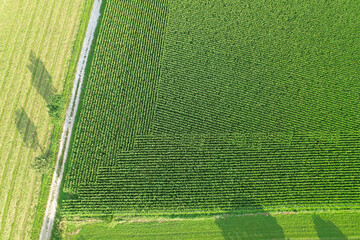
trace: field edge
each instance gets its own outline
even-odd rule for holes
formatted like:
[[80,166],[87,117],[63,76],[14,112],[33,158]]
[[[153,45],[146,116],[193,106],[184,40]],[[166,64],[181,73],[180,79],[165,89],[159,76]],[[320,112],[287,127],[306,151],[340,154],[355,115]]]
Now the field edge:
[[[50,168],[43,174],[41,182],[41,188],[39,195],[39,200],[36,209],[34,221],[31,234],[30,239],[37,240],[39,236],[47,203],[48,197],[50,191],[50,187],[53,174],[53,170],[56,163],[56,159],[59,147],[63,124],[64,121],[57,121],[52,128],[51,146],[50,153]],[[88,22],[89,20],[92,7],[94,0],[86,2],[86,7],[83,12],[84,12],[77,32],[77,36],[73,46],[71,57],[68,66],[68,70],[65,79],[63,89],[62,96],[65,100],[63,103],[61,115],[61,119],[65,119],[66,111],[70,101],[72,91],[72,87],[77,65],[80,55],[82,44],[84,40]]]

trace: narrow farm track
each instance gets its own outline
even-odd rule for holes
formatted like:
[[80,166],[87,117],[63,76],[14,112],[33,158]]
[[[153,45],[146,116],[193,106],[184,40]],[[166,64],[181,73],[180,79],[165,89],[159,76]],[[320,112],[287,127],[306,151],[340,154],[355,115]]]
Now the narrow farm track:
[[[70,2],[66,2],[62,4],[58,3],[58,9],[54,12],[57,12],[56,21],[52,22],[50,27],[46,28],[51,31],[51,39],[45,44],[50,44],[50,47],[47,48],[46,54],[46,58],[50,58],[49,53],[50,53],[49,49],[57,49],[55,56],[59,56],[60,49],[63,52],[69,49],[69,43],[67,47],[63,48],[59,47],[59,43],[64,37],[69,38],[73,33],[75,29],[73,29],[77,26],[74,19],[70,17]],[[10,234],[10,238],[13,239],[17,229],[13,226],[20,226],[24,227],[25,220],[27,219],[27,214],[22,214],[22,212],[29,213],[28,209],[29,209],[31,205],[31,201],[32,197],[30,197],[26,200],[26,204],[20,204],[20,202],[25,200],[19,199],[15,206],[16,206],[16,211],[15,215],[12,220],[15,221],[10,225],[12,226]],[[58,61],[61,60],[63,63],[65,58],[53,57],[51,62],[50,72],[54,72],[54,71],[58,65]],[[73,20],[69,27],[72,26],[72,31],[69,31],[67,35],[61,34],[61,32],[65,32],[66,20],[68,17]],[[30,184],[30,188],[21,188],[25,193],[25,190],[29,192],[29,197],[37,193],[34,191],[34,184]],[[24,173],[25,175],[29,174],[30,169],[29,168],[30,166],[25,167],[23,170],[20,170],[20,173]],[[49,129],[39,138],[44,139],[51,134]],[[83,3],[79,2],[74,8],[77,12],[81,9],[79,5]],[[62,26],[61,31],[57,33],[55,32],[56,26]],[[57,81],[59,82],[54,82],[54,85],[61,85],[61,81]],[[37,125],[41,124],[41,118],[37,118],[40,120]],[[49,85],[46,92],[49,92]],[[65,13],[66,18],[62,17]],[[59,78],[55,78],[53,79],[60,80]],[[33,108],[32,111],[36,110],[36,108]],[[45,145],[45,142],[40,145]],[[24,194],[21,192],[20,196]],[[19,239],[22,236],[18,236]],[[60,55],[63,56],[63,54]]]
[[[34,228],[40,230],[40,223],[34,227],[36,216],[40,217],[38,212],[42,172],[38,171],[32,167],[35,158],[42,155],[42,150],[48,150],[52,128],[46,106],[51,95],[55,93],[61,93],[66,84],[65,80],[73,53],[74,44],[78,34],[81,18],[86,15],[84,9],[89,9],[89,4],[82,0],[50,1],[52,0],[18,1],[0,0],[0,88],[1,93],[0,100],[0,143],[0,205],[0,239],[30,239]],[[37,61],[32,62],[30,57],[31,53]],[[51,79],[46,79],[45,75],[49,75]]]
[[63,129],[57,161],[55,168],[52,182],[48,201],[41,231],[39,239],[43,240],[50,239],[54,223],[59,193],[63,176],[71,136],[81,94],[81,88],[84,77],[86,64],[97,25],[100,15],[100,9],[102,2],[101,0],[95,0],[94,4],[88,25],[86,34],[81,53],[75,78],[71,100],[67,112]]
[[[74,8],[77,12],[71,14],[71,2],[64,4],[66,11],[66,17],[61,18],[62,21],[60,25],[62,26],[61,32],[68,32],[68,34],[64,36],[65,35],[60,35],[57,42],[57,46],[54,47],[58,50],[56,55],[61,57],[56,57],[52,67],[51,72],[55,71],[56,67],[60,67],[60,69],[67,69],[68,67],[66,60],[71,57],[71,52],[67,51],[67,49],[70,49],[71,42],[64,42],[68,39],[71,39],[73,34],[75,33],[78,26],[76,23],[76,19],[70,17],[73,14],[79,15],[79,12],[81,12],[83,4],[82,2],[78,2],[78,4]],[[17,224],[21,225],[21,231],[26,231],[26,226],[27,228],[26,222],[27,216],[23,216],[19,210],[18,214],[22,215],[15,219],[19,219]],[[60,76],[62,72],[58,71],[57,72],[53,79],[64,79],[64,77]],[[72,19],[71,24],[65,24],[68,19]],[[65,47],[61,48],[61,45],[63,42],[67,43]],[[20,236],[17,231],[13,234],[17,234],[19,238]],[[71,28],[71,31],[67,31],[67,28]],[[31,199],[26,203],[30,203]],[[61,82],[60,82],[56,84],[61,84]],[[50,134],[50,131],[46,134]]]

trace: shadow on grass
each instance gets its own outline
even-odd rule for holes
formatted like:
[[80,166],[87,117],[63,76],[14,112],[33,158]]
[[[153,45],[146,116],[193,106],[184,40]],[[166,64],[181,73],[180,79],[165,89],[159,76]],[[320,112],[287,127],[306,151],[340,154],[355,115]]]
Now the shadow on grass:
[[39,147],[41,151],[41,155],[35,158],[32,164],[31,163],[31,168],[39,172],[43,172],[44,171],[49,167],[49,157],[51,153],[50,148],[49,148],[45,153],[41,146],[38,139],[37,129],[35,125],[31,120],[23,108],[20,109],[22,110],[17,110],[15,113],[15,121],[17,129],[19,132],[21,136],[23,141],[26,145],[26,146],[31,148],[36,151]]
[[42,62],[40,58],[35,56],[34,52],[30,52],[30,64],[27,65],[27,67],[31,72],[32,74],[31,83],[47,103],[48,104],[52,103],[51,102],[52,96],[55,94],[56,90],[53,85],[52,82],[52,78],[50,74],[47,70],[44,63]]
[[40,145],[38,138],[37,129],[35,125],[31,120],[23,108],[19,109],[21,110],[16,110],[15,115],[14,122],[15,120],[16,127],[20,134],[24,143],[26,144],[26,146],[31,148],[35,150],[37,150],[38,147],[43,151]]
[[244,214],[246,215],[227,214],[223,215],[217,218],[215,222],[221,230],[225,240],[245,240],[268,239],[275,239],[280,240],[285,239],[284,233],[282,228],[277,222],[276,218],[272,216],[267,212],[260,206],[247,201],[247,206],[252,208],[252,212],[256,211],[256,214]]
[[326,220],[324,220],[320,217],[316,215],[313,215],[313,219],[315,227],[315,229],[317,232],[318,236],[320,240],[327,240],[331,239],[342,240],[347,240],[348,238],[339,230],[335,224],[330,221]]

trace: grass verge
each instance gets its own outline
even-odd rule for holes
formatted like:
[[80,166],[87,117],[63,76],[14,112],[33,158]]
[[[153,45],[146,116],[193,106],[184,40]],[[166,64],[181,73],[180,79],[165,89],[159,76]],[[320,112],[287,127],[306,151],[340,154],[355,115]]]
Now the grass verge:
[[73,47],[72,56],[68,66],[68,71],[64,82],[63,91],[61,95],[65,100],[61,110],[60,118],[62,121],[55,121],[53,126],[49,152],[49,159],[51,168],[50,168],[43,174],[42,179],[39,201],[36,210],[35,217],[32,229],[31,239],[38,239],[40,233],[49,193],[50,191],[50,187],[53,174],[54,165],[55,165],[60,142],[59,140],[61,137],[63,124],[63,119],[65,119],[66,110],[71,98],[72,88],[74,77],[76,72],[77,66],[86,32],[88,23],[90,16],[94,0],[90,0],[92,1],[87,1],[85,7],[82,19],[78,30],[77,37]]
[[[99,35],[99,28],[102,18],[106,3],[107,1],[103,0],[102,5],[100,11],[100,17],[98,22],[98,26],[95,31],[94,36],[93,42],[92,42],[90,50],[87,64],[85,70],[84,80],[80,97],[80,101],[74,123],[72,135],[70,141],[70,143],[68,159],[70,159],[73,139],[73,136],[76,130],[77,123],[79,119],[79,113],[81,112],[82,104],[82,97],[86,88],[87,79],[89,74],[91,64],[93,57],[94,48],[96,44],[98,33]],[[81,26],[81,37],[78,37],[78,40],[81,39],[81,41],[76,43],[74,49],[78,50],[74,54],[71,62],[71,66],[69,71],[71,77],[65,81],[71,83],[74,78],[82,46],[83,41],[85,36],[94,0],[93,2],[92,0],[90,6],[87,6],[87,11],[86,9],[87,14],[86,19],[84,16]],[[59,239],[60,237],[59,225],[62,219],[61,213],[57,211],[55,219],[55,225],[53,229],[52,235],[52,239]],[[65,199],[68,195],[62,192],[63,186],[62,182],[60,190],[58,208],[61,209],[61,205],[62,199]],[[71,97],[72,85],[68,84],[67,86],[64,86],[64,89],[67,89],[68,95],[67,102],[69,102]],[[67,164],[65,164],[64,177],[65,179],[67,168]],[[73,57],[76,56],[76,59]]]
[[79,239],[145,239],[157,240],[164,239],[270,239],[351,239],[360,237],[360,211],[332,211],[330,212],[307,212],[295,213],[295,212],[271,214],[266,212],[257,214],[236,215],[232,214],[228,214],[205,218],[181,219],[140,219],[129,221],[119,221],[113,222],[89,220],[88,221],[68,222],[61,222],[62,238],[70,240]]

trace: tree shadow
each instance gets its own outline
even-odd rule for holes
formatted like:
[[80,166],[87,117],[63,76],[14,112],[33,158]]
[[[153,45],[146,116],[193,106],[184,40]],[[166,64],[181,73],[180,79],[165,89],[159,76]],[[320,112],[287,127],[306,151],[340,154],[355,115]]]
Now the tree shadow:
[[27,68],[31,71],[32,75],[32,78],[31,83],[47,103],[48,104],[50,104],[53,95],[55,94],[56,90],[52,83],[52,78],[50,74],[47,70],[44,63],[43,63],[39,57],[36,57],[33,51],[31,51],[30,56],[30,64],[27,65]]
[[268,239],[275,239],[279,240],[286,239],[282,228],[277,222],[276,218],[272,216],[267,212],[260,206],[255,204],[249,205],[250,201],[247,201],[249,206],[258,213],[250,214],[245,214],[241,215],[237,214],[225,214],[217,218],[215,222],[221,230],[225,240],[245,240]]
[[313,215],[313,219],[315,227],[315,229],[317,232],[318,236],[320,240],[327,240],[331,239],[342,240],[346,240],[348,239],[338,228],[335,224],[328,220],[324,220],[320,217],[316,215]]
[[42,151],[38,138],[37,129],[35,125],[31,120],[22,107],[21,110],[16,110],[15,115],[15,121],[16,127],[20,134],[24,143],[25,143],[27,147],[34,148],[32,149],[37,150],[38,146]]

